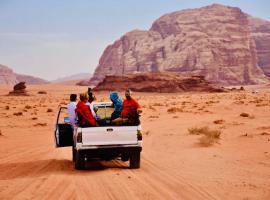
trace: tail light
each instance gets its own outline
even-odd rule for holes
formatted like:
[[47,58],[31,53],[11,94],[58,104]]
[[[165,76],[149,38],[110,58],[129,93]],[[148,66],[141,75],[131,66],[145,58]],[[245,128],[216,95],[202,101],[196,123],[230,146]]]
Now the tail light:
[[77,137],[77,141],[78,143],[82,143],[82,132],[78,132]]
[[138,140],[142,140],[142,134],[141,130],[137,130],[137,138]]

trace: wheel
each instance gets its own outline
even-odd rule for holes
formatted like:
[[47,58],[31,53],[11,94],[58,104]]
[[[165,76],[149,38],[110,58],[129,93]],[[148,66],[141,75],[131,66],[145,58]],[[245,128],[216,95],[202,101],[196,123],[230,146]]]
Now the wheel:
[[75,162],[76,160],[76,153],[77,151],[74,147],[73,145],[72,147],[72,161]]
[[140,168],[140,152],[133,152],[130,156],[130,167],[131,169]]
[[75,169],[79,170],[84,169],[85,165],[85,158],[83,154],[79,151],[76,150],[75,163]]
[[129,155],[125,153],[124,153],[122,154],[121,155],[121,160],[125,162],[129,160]]

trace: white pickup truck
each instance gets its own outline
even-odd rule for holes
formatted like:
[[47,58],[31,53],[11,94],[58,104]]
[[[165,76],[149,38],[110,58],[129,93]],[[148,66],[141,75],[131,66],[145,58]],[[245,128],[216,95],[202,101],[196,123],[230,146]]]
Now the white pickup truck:
[[142,142],[141,125],[139,124],[128,126],[117,126],[111,125],[110,120],[111,113],[113,112],[113,108],[112,103],[108,102],[98,102],[93,105],[98,108],[97,115],[101,118],[98,121],[100,125],[96,127],[91,127],[83,128],[78,126],[73,129],[68,122],[68,116],[66,107],[61,107],[58,113],[55,131],[55,139],[56,147],[65,147],[69,146],[72,147],[72,154],[73,160],[76,169],[84,169],[87,159],[97,158],[105,160],[110,160],[119,158],[123,161],[129,161],[130,168],[140,168],[140,153],[142,149]]

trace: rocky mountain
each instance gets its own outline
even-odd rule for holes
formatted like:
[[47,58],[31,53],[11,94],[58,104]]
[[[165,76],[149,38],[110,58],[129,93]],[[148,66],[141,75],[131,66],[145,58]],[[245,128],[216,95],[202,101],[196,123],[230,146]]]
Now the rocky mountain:
[[124,76],[110,75],[106,76],[94,89],[96,91],[122,91],[128,88],[133,91],[142,92],[167,92],[165,93],[176,92],[196,91],[203,92],[221,92],[226,91],[220,88],[215,87],[205,80],[203,76],[187,76],[176,73],[169,72],[165,73],[152,73],[148,72],[148,73],[133,74],[123,75]]
[[4,84],[13,85],[19,82],[25,82],[28,84],[44,84],[49,82],[40,78],[35,77],[27,75],[23,75],[14,73],[13,70],[6,66],[0,64],[0,84]]
[[19,82],[26,82],[26,84],[45,84],[50,82],[43,79],[36,77],[28,75],[16,74],[17,80]]
[[205,76],[206,80],[216,83],[223,84],[258,84],[268,82],[268,77],[270,77],[270,22],[251,17],[243,12],[238,8],[214,4],[213,5],[195,9],[189,9],[166,14],[155,21],[150,29],[146,31],[142,30],[135,30],[127,33],[118,40],[106,48],[101,57],[98,65],[90,82],[96,84],[100,82],[107,75],[119,75],[142,72],[175,72],[183,74],[188,74]]
[[89,73],[77,73],[79,74],[69,75],[71,76],[62,77],[52,81],[54,83],[64,82],[68,81],[72,81],[85,80],[89,79],[89,77],[93,76]]
[[18,82],[17,79],[16,74],[13,72],[14,71],[6,66],[0,64],[0,84],[9,84],[13,85],[17,83]]

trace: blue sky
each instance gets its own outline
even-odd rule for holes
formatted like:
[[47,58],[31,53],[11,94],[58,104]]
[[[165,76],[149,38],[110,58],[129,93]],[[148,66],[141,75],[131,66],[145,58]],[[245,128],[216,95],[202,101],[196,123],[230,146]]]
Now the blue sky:
[[162,15],[174,11],[189,8],[195,8],[217,3],[239,7],[245,12],[258,17],[270,20],[270,1],[264,0],[223,0],[219,1],[203,0],[135,0],[42,0],[0,0],[0,63],[9,66],[16,72],[26,74],[38,76],[50,80],[69,75],[82,72],[93,72],[105,47],[117,39],[125,33],[134,29],[149,29],[153,21]]

